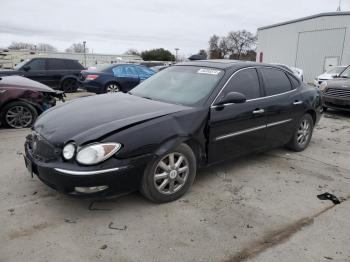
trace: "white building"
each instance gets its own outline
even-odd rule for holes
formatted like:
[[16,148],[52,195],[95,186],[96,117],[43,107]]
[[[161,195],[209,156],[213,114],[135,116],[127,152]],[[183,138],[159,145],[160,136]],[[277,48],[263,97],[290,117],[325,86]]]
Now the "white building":
[[274,63],[279,63],[288,65],[303,69],[305,81],[312,82],[315,77],[336,65],[350,65],[350,12],[331,12],[329,13],[323,13],[290,21],[263,27],[258,29],[258,37],[257,62]]
[[93,66],[97,64],[123,63],[135,63],[143,61],[141,57],[136,55],[125,55],[111,54],[77,53],[53,52],[45,52],[26,50],[12,50],[4,49],[0,51],[0,68],[13,68],[15,65],[24,60],[36,57],[66,58],[78,60],[82,65],[86,65],[86,67]]

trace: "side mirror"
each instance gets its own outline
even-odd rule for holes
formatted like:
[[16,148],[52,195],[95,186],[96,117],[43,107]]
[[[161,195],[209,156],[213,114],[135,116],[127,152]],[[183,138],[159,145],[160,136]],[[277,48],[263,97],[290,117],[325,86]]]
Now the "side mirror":
[[27,65],[23,67],[24,72],[25,71],[28,71],[32,68],[28,65]]
[[233,103],[238,104],[238,103],[242,103],[246,102],[246,96],[241,93],[235,92],[231,92],[227,94],[217,103],[217,105],[221,105]]

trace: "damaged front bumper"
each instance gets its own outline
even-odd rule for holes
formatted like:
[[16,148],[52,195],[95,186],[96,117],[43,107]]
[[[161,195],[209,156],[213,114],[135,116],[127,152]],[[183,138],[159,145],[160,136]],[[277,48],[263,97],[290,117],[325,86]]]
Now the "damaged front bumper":
[[[25,153],[24,157],[26,166],[31,175],[36,176],[44,183],[50,187],[58,191],[72,196],[83,197],[104,197],[137,190],[138,189],[141,177],[151,157],[150,155],[146,155],[130,159],[121,160],[114,158],[109,159],[101,164],[93,166],[81,166],[75,163],[66,162],[60,157],[61,153],[59,149],[51,155],[46,152],[48,157],[44,158],[37,154],[32,142],[32,138],[30,134],[25,141]],[[42,150],[43,146],[41,142],[34,146]]]

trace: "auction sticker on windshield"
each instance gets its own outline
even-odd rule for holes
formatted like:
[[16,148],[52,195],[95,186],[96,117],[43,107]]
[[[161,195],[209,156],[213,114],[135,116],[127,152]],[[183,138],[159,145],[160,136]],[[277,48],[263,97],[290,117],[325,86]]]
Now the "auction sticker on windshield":
[[212,69],[207,69],[204,68],[200,69],[196,72],[202,74],[217,75],[222,71],[218,70]]

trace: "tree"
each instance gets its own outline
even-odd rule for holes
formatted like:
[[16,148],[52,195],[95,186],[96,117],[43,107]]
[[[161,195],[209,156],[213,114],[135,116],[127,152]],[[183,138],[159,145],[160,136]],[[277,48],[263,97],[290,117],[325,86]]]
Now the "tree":
[[27,49],[28,50],[35,50],[35,45],[31,43],[19,42],[15,42],[15,41],[11,43],[8,47],[8,49],[15,50]]
[[230,39],[227,37],[223,37],[220,39],[219,46],[219,47],[222,58],[226,58],[224,57],[230,54],[231,51],[232,53]]
[[168,50],[166,50],[162,48],[160,48],[156,49],[148,50],[141,52],[141,56],[143,60],[148,61],[152,61],[150,60],[157,61],[173,61],[175,60],[175,56]]
[[[84,45],[81,43],[76,43],[72,44],[69,48],[68,47],[65,51],[69,53],[84,53]],[[85,48],[85,53],[88,53],[88,48]]]
[[36,50],[39,51],[46,51],[57,52],[57,48],[56,48],[53,46],[49,44],[43,43],[39,43],[38,45],[37,43]]
[[124,53],[127,55],[135,55],[140,56],[140,52],[136,49],[131,49],[133,48],[129,49]]
[[252,50],[255,46],[257,38],[257,37],[250,32],[249,32],[245,30],[240,30],[242,31],[233,31],[229,32],[227,37],[229,41],[230,50],[233,56],[234,55],[238,61],[241,57],[242,53],[246,53],[248,50]]
[[222,58],[221,52],[219,47],[219,43],[220,37],[214,34],[214,35],[210,37],[209,42],[209,53],[210,59],[217,59]]

